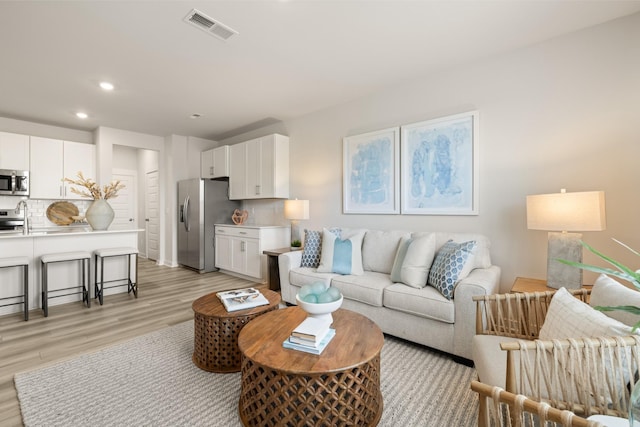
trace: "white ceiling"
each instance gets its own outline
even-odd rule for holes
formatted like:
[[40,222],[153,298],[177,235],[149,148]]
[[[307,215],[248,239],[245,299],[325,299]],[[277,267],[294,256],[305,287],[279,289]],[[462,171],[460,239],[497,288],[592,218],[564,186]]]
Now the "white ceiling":
[[[172,134],[218,139],[265,123],[290,119],[343,103],[399,83],[460,64],[492,56],[640,11],[640,1],[319,1],[245,1],[0,1],[0,116],[85,130],[105,126],[162,136]],[[182,21],[193,7],[239,32],[225,43]],[[117,88],[109,94],[96,87],[104,79],[113,82]],[[79,109],[89,113],[89,119],[81,120],[74,116]],[[189,118],[194,112],[203,115],[199,120]]]

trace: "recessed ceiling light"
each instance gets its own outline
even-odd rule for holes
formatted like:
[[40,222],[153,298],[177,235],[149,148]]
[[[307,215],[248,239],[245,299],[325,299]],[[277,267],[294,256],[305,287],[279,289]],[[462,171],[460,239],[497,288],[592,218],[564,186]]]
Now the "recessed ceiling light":
[[114,89],[114,85],[112,83],[106,82],[100,82],[100,84],[99,84],[102,89],[106,91],[110,91]]
[[76,115],[78,118],[83,119],[89,118],[88,117],[87,113],[81,112],[77,112]]
[[195,113],[191,115],[190,118],[192,119],[196,119],[202,117],[202,115],[198,113]]

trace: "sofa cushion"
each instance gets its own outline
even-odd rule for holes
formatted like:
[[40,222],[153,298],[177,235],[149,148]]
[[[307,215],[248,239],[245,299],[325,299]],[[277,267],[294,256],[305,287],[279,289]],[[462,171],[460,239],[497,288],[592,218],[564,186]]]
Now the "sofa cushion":
[[430,269],[428,280],[428,284],[439,290],[445,298],[449,299],[453,298],[455,286],[458,282],[466,277],[472,269],[473,261],[473,250],[476,245],[476,241],[470,241],[462,243],[456,243],[451,240],[440,248]]
[[[593,307],[600,306],[607,307],[622,306],[626,305],[640,307],[640,292],[630,288],[602,273],[596,280],[593,286],[590,298],[589,305]],[[607,316],[617,320],[629,326],[633,326],[640,321],[640,316],[620,310],[602,312]]]
[[389,231],[367,230],[364,237],[362,248],[362,261],[364,270],[390,274],[392,269],[396,253],[402,238],[406,237],[410,237],[410,233],[405,231]]
[[433,287],[415,288],[409,287],[402,284],[395,283],[386,287],[383,294],[383,305],[388,308],[426,318],[432,319],[451,324],[455,323],[455,309],[453,301],[447,299],[438,291]]
[[[399,282],[415,288],[422,288],[426,286],[430,268],[434,259],[435,251],[435,237],[432,233],[431,235],[414,238],[410,239],[407,249],[400,268],[400,278]],[[396,283],[395,277],[391,279]]]
[[327,272],[349,275],[363,275],[362,260],[362,241],[364,236],[364,232],[358,232],[351,234],[343,235],[344,238],[340,238],[327,229],[323,229],[323,234],[321,255],[321,259],[317,269],[318,272]]
[[386,287],[392,284],[389,274],[365,271],[363,275],[357,276],[352,275],[344,276],[334,276],[331,281],[331,285],[337,288],[343,294],[344,298],[378,307],[382,307],[383,296],[383,292]]
[[294,286],[301,287],[305,285],[314,283],[319,281],[325,283],[327,287],[330,285],[331,279],[338,275],[329,273],[318,273],[315,268],[303,267],[298,267],[290,270],[289,275],[289,282]]
[[[301,261],[301,267],[306,267],[317,268],[320,262],[322,242],[322,231],[310,230],[305,229],[305,233],[304,246]],[[330,228],[329,230],[340,237],[341,233],[341,228]]]

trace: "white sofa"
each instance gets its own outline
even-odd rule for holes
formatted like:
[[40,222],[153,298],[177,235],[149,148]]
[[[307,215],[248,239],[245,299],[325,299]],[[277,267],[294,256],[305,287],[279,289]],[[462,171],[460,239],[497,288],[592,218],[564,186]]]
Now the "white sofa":
[[[302,251],[289,252],[279,256],[279,267],[282,299],[289,304],[296,304],[296,295],[301,286],[319,281],[338,288],[344,296],[343,308],[363,314],[375,322],[385,333],[418,343],[467,359],[472,359],[471,343],[475,332],[475,304],[472,300],[472,296],[498,293],[501,268],[491,265],[489,239],[483,235],[468,233],[423,232],[415,233],[399,230],[387,231],[365,230],[362,242],[362,262],[364,275],[343,275],[331,273],[318,273],[317,268],[301,267]],[[460,279],[456,286],[451,300],[444,297],[441,292],[429,285],[419,288],[391,282],[391,273],[399,246],[403,238],[419,238],[431,234],[435,235],[435,250],[439,250],[447,241],[461,242],[476,241],[476,246],[470,259],[472,269],[466,277]]]

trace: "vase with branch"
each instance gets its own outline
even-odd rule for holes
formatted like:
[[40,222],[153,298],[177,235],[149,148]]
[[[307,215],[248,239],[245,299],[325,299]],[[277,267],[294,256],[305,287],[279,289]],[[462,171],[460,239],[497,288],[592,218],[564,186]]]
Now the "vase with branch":
[[113,180],[107,185],[100,187],[92,178],[85,178],[80,170],[77,174],[77,179],[64,178],[65,183],[66,182],[83,188],[71,187],[71,192],[93,200],[86,212],[85,217],[87,221],[91,226],[93,230],[106,230],[114,219],[115,214],[111,206],[106,200],[117,197],[119,191],[126,186],[119,180]]

